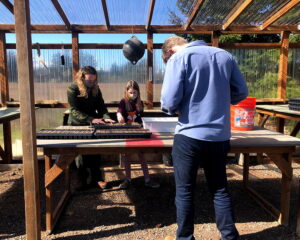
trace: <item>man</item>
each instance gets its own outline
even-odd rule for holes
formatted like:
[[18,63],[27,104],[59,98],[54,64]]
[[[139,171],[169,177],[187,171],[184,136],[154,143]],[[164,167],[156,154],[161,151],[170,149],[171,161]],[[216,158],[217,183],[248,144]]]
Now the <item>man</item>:
[[178,113],[179,117],[175,132],[174,143],[172,151],[176,189],[175,201],[177,212],[177,227],[176,240],[190,240],[195,239],[193,235],[194,229],[194,206],[193,201],[197,172],[200,165],[204,168],[207,184],[213,200],[217,227],[221,233],[221,240],[236,240],[240,236],[235,226],[233,210],[230,195],[227,188],[226,163],[226,157],[230,147],[230,104],[236,104],[247,97],[248,89],[241,73],[232,55],[224,50],[208,46],[204,41],[196,41],[188,44],[186,40],[177,36],[167,38],[162,48],[162,56],[165,63],[167,63],[165,73],[161,96],[161,106],[163,111],[170,115]]

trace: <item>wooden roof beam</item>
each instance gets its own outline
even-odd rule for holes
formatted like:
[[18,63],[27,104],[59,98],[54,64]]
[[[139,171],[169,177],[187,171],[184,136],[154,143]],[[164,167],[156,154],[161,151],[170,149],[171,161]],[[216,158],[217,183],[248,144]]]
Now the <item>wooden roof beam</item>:
[[110,22],[109,18],[108,11],[106,3],[106,0],[101,0],[102,4],[102,6],[105,18],[106,26],[107,30],[110,30],[111,26],[110,27]]
[[65,24],[67,29],[69,30],[71,29],[71,25],[67,17],[60,4],[58,1],[59,0],[51,0],[58,13],[62,19]]
[[202,6],[205,0],[198,0],[198,1],[193,9],[193,10],[188,19],[187,20],[186,24],[183,27],[184,30],[187,30],[190,26],[192,22],[193,22],[197,15],[201,6]]
[[7,9],[13,14],[14,14],[14,8],[10,1],[8,0],[0,0]]
[[149,9],[147,21],[146,26],[145,25],[146,30],[148,30],[151,24],[153,13],[155,4],[155,0],[151,0]]
[[291,0],[278,11],[276,9],[276,11],[271,13],[269,18],[266,19],[263,24],[260,25],[260,30],[264,30],[265,29],[285,14],[299,3],[300,3],[300,0]]
[[[258,26],[249,26],[231,25],[227,30],[223,31],[221,25],[205,25],[198,26],[194,25],[190,26],[188,30],[183,30],[182,26],[170,25],[166,25],[162,26],[158,25],[151,25],[151,32],[156,33],[175,33],[207,34],[211,34],[212,31],[219,31],[223,34],[229,33],[234,34],[277,34],[283,31],[289,31],[293,33],[300,33],[300,31],[297,27],[297,25],[284,26],[280,25],[273,25],[261,31]],[[106,25],[78,25],[72,24],[72,30],[81,33],[131,33],[134,26],[134,33],[145,33],[149,32],[145,29],[145,25],[110,25],[110,31],[107,31]],[[31,32],[36,33],[69,33],[72,31],[66,29],[65,25],[31,25]],[[15,26],[12,24],[0,24],[0,31],[15,32]]]
[[224,23],[222,27],[223,30],[226,30],[243,12],[253,1],[254,0],[240,0],[236,5],[230,12],[227,16],[224,21]]

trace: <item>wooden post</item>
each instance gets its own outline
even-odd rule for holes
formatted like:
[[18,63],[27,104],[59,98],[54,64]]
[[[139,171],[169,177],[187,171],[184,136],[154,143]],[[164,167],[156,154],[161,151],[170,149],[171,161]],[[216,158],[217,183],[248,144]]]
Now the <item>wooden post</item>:
[[153,109],[153,34],[152,32],[148,32],[147,35],[147,78],[148,76],[147,81],[146,87],[147,93],[147,109]]
[[76,75],[79,70],[79,57],[78,36],[78,32],[72,32],[72,61],[73,71],[72,69],[73,75],[73,80],[74,80]]
[[25,216],[26,220],[26,238],[32,240],[40,240],[41,236],[39,194],[38,177],[37,146],[36,148],[36,128],[35,115],[34,98],[33,75],[31,37],[31,32],[29,4],[29,0],[15,0],[14,3],[15,27],[16,37],[17,59],[18,71],[19,93],[20,103],[20,119],[22,134],[23,161],[24,181]]
[[280,58],[279,66],[278,81],[278,98],[281,99],[286,99],[286,91],[287,75],[288,63],[288,59],[289,39],[289,32],[283,31],[281,34],[281,39]]
[[211,38],[212,46],[215,47],[219,47],[219,40],[220,32],[218,31],[212,31]]
[[0,34],[0,79],[1,97],[1,102],[2,106],[5,106],[7,101],[9,100],[9,91],[8,84],[7,65],[6,44],[5,36],[5,32],[1,31]]

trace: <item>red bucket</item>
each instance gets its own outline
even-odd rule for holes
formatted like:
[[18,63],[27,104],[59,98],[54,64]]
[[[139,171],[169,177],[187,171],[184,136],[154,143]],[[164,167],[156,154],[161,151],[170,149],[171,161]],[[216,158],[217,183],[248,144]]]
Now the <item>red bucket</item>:
[[239,104],[235,105],[231,105],[230,109],[231,113],[231,129],[234,130],[246,131],[251,130],[254,128],[254,120],[256,104],[256,98],[254,97],[247,97],[247,98],[240,102]]

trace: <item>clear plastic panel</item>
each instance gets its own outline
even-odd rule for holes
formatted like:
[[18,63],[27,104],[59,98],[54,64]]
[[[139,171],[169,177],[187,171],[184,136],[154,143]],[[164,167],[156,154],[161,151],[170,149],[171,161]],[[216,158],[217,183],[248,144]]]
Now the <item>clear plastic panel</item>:
[[0,2],[0,24],[14,24],[14,17],[12,13],[1,3],[3,2]]

